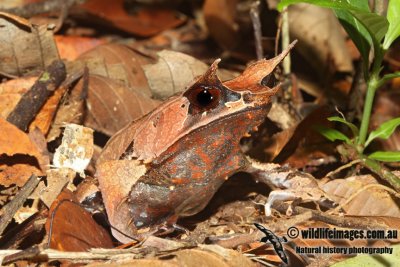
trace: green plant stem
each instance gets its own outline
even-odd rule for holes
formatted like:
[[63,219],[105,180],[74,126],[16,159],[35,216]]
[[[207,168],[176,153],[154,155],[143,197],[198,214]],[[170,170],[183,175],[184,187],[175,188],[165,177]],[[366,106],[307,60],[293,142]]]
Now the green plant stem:
[[359,155],[359,156],[362,160],[362,165],[363,165],[370,170],[378,175],[386,181],[398,192],[400,192],[400,177],[397,176],[378,162],[372,159],[370,159],[363,155]]
[[373,75],[369,81],[368,80],[368,85],[365,100],[362,119],[360,129],[360,134],[358,142],[359,145],[364,145],[365,142],[367,137],[368,130],[370,118],[372,110],[373,102],[376,90],[378,88],[378,84],[377,79]]
[[388,182],[397,192],[400,192],[400,178],[394,174],[377,161],[369,158],[361,153],[357,152],[354,146],[343,144],[337,147],[338,152],[345,158],[353,161],[358,159],[362,165],[367,168],[371,171],[379,176],[384,180]]

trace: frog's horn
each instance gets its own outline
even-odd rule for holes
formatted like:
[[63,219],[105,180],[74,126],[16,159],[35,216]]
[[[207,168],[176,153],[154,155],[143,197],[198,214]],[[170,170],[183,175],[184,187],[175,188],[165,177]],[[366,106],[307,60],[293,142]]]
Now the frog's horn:
[[220,59],[216,59],[212,64],[208,70],[196,80],[195,84],[215,85],[217,85],[221,84],[221,82],[217,75],[218,65],[218,63],[222,60]]
[[224,85],[231,89],[238,90],[246,90],[250,89],[252,91],[258,87],[266,87],[261,85],[262,79],[272,73],[276,67],[286,56],[295,45],[298,42],[295,40],[280,54],[273,58],[268,60],[264,59],[258,61],[248,66],[241,75],[231,80],[224,82]]

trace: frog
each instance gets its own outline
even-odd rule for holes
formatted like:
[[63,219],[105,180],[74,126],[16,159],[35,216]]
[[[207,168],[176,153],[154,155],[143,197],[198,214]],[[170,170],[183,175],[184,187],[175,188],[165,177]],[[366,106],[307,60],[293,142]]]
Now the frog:
[[[271,59],[263,59],[249,65],[242,74],[230,80],[222,82],[217,74],[219,59],[215,61],[204,74],[198,77],[180,93],[171,97],[151,112],[132,122],[112,136],[105,146],[96,163],[96,175],[114,237],[123,243],[132,241],[132,237],[142,236],[168,226],[175,226],[178,219],[196,214],[204,209],[214,195],[224,182],[235,173],[247,170],[255,175],[257,181],[271,183],[270,176],[275,177],[278,184],[283,185],[281,171],[275,171],[282,167],[273,165],[272,169],[261,168],[245,155],[240,148],[240,140],[264,121],[271,106],[271,99],[280,90],[280,84],[272,85],[266,82],[280,63],[296,43],[292,43],[279,55]],[[282,195],[284,199],[295,199],[294,192],[287,191]],[[266,207],[267,212],[275,199],[281,199],[276,193]],[[318,193],[314,198],[319,199]]]

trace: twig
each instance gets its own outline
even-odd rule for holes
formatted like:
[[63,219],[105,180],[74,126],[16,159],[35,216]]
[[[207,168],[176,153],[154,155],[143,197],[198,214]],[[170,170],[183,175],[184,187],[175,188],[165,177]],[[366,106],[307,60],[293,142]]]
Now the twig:
[[[364,217],[342,217],[331,215],[318,211],[297,206],[293,208],[293,214],[298,214],[307,212],[311,212],[308,220],[315,220],[323,222],[337,226],[346,228],[365,229],[379,229],[383,227],[387,229],[387,225],[377,223],[371,220],[369,220]],[[273,207],[277,210],[282,213],[286,212],[290,205],[289,204],[277,201]]]
[[252,3],[250,11],[250,15],[254,29],[255,43],[257,59],[258,60],[263,58],[262,34],[261,28],[260,15],[259,17],[260,7],[260,1],[254,1],[256,2]]
[[338,168],[332,171],[325,175],[327,177],[331,177],[336,174],[343,170],[352,166],[356,164],[361,162],[361,160],[359,159],[355,159],[357,160],[354,160],[346,164],[341,166]]
[[17,211],[23,204],[37,186],[39,183],[41,179],[39,178],[35,175],[31,175],[27,182],[25,184],[21,189],[10,202],[5,205],[2,209],[2,215],[0,219],[0,235],[1,235],[6,227],[13,217],[14,215]]
[[[289,46],[290,41],[289,26],[289,22],[288,11],[287,7],[283,10],[282,15],[282,49],[284,49]],[[291,72],[291,60],[289,54],[283,61],[282,63],[283,67],[283,71],[285,75],[289,75]]]
[[[148,254],[162,255],[177,251],[177,249],[172,249],[158,250],[150,247],[146,247],[126,249],[100,249],[102,248],[91,249],[86,252],[72,252],[60,251],[52,249],[46,249],[37,246],[24,250],[0,250],[0,265],[6,265],[21,260],[48,262],[52,260],[69,260],[72,262],[86,262],[96,260],[116,260],[142,258]],[[193,246],[186,246],[178,249],[188,249],[193,248]]]
[[57,60],[50,64],[47,68],[42,74],[32,87],[22,97],[13,111],[9,115],[7,118],[7,121],[14,124],[20,129],[24,131],[28,128],[29,124],[32,120],[37,114],[40,109],[48,98],[60,85],[66,78],[66,71],[64,63],[60,60]]

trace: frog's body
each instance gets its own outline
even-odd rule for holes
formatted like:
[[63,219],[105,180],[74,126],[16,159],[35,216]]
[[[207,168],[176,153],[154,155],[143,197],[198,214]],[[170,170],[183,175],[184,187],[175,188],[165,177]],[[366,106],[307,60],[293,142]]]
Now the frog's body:
[[181,94],[171,98],[152,112],[127,126],[112,137],[104,149],[97,163],[97,175],[110,222],[118,230],[114,232],[115,237],[121,241],[129,240],[122,233],[132,236],[167,223],[172,225],[180,217],[196,214],[204,208],[217,190],[229,176],[246,168],[249,163],[240,150],[239,141],[252,129],[262,123],[268,113],[270,98],[277,92],[278,87],[270,88],[261,84],[262,79],[271,73],[289,51],[291,47],[272,60],[261,60],[248,67],[242,75],[230,81],[221,83],[216,74],[217,60],[203,76],[198,79]]

